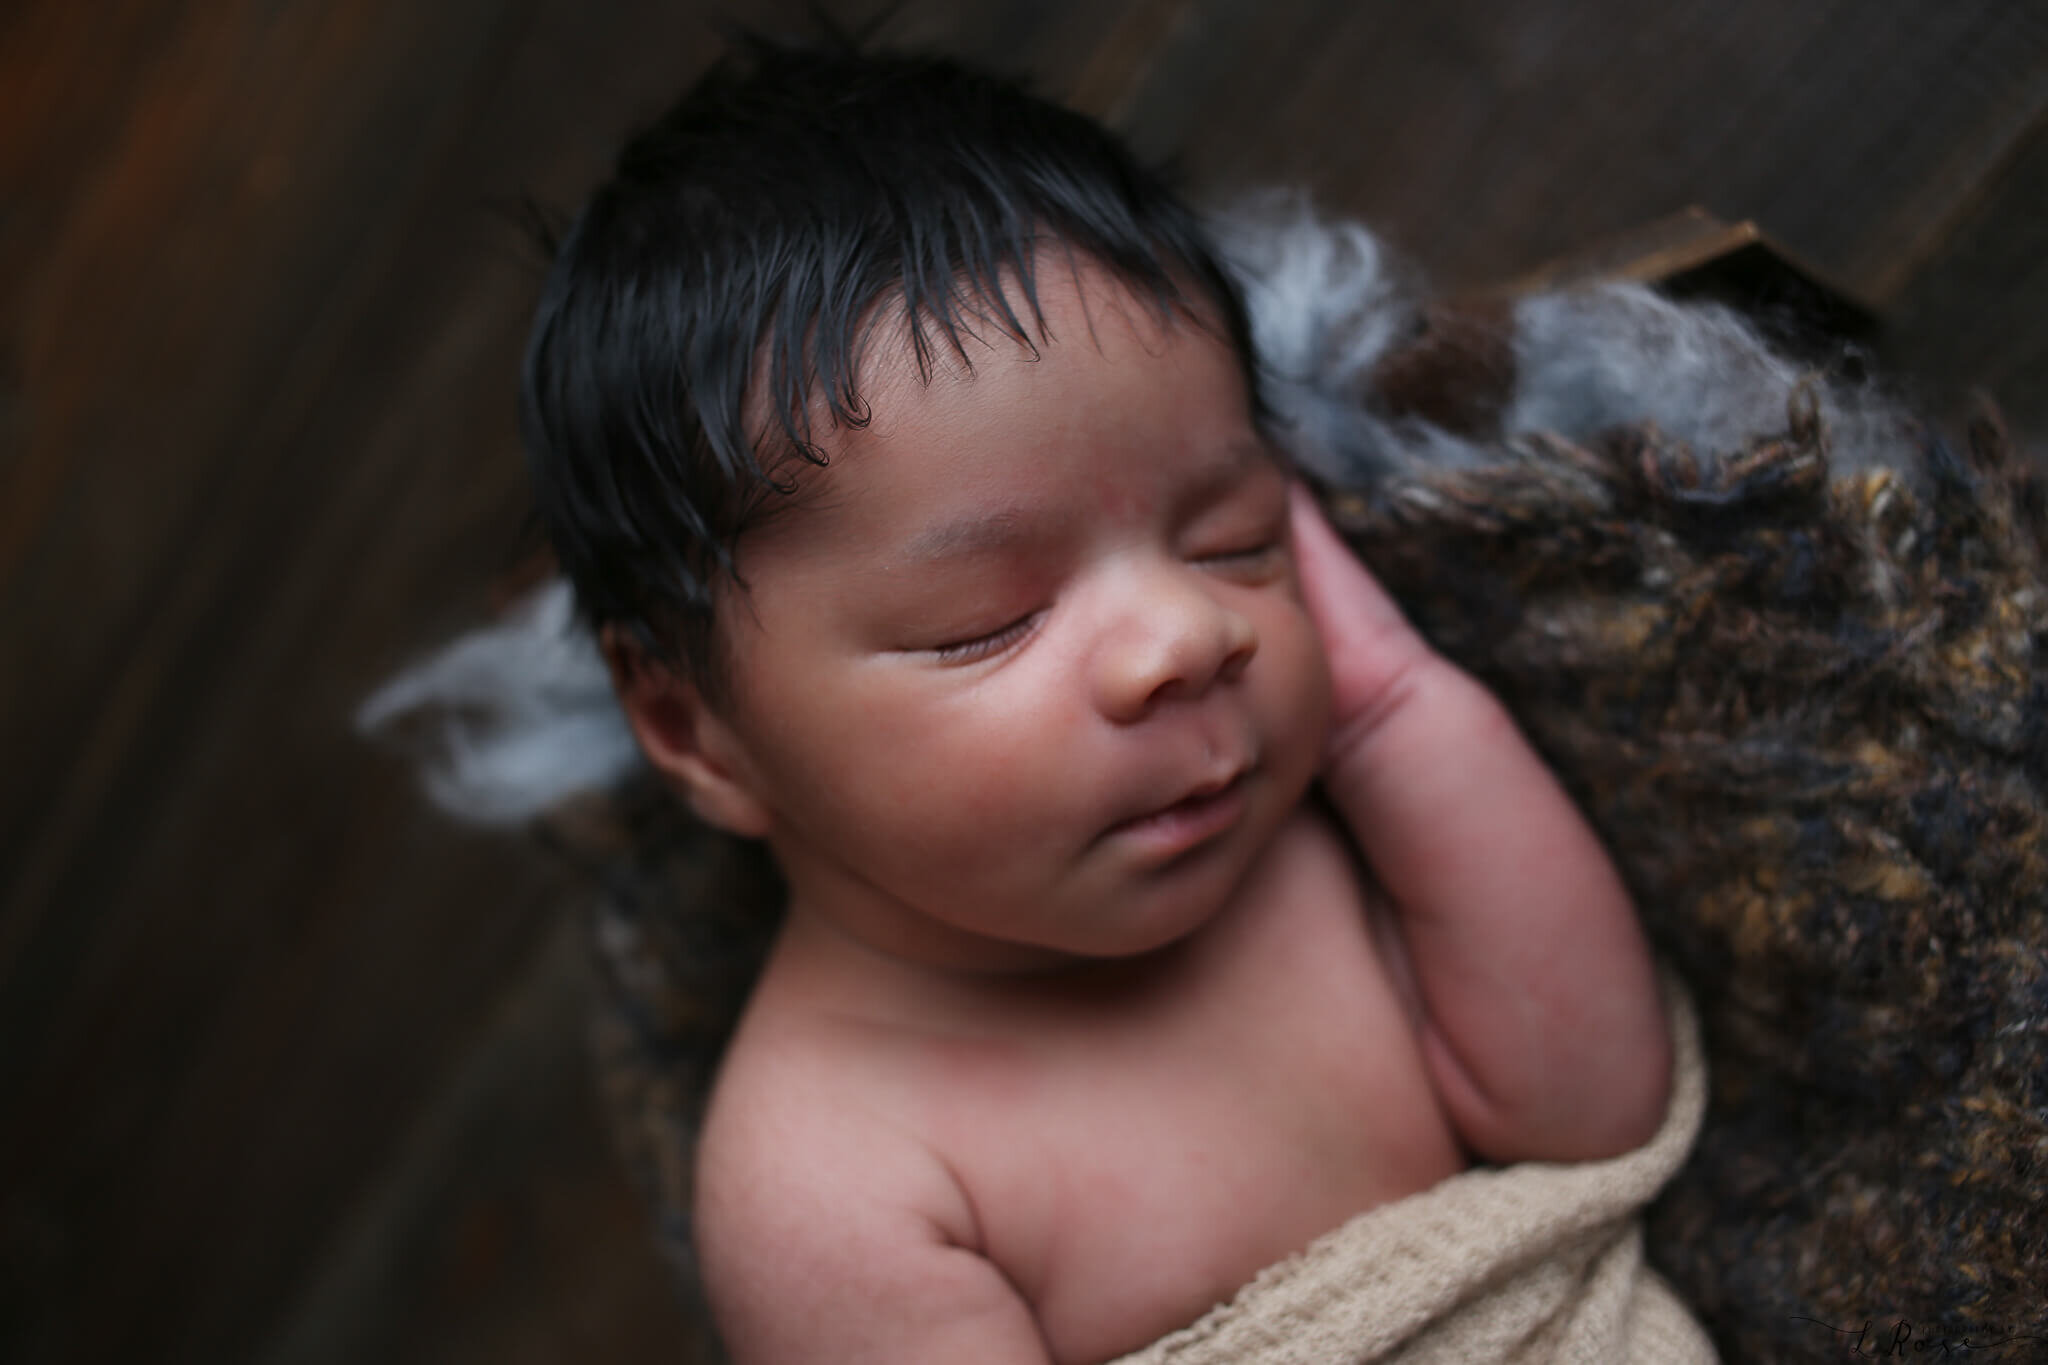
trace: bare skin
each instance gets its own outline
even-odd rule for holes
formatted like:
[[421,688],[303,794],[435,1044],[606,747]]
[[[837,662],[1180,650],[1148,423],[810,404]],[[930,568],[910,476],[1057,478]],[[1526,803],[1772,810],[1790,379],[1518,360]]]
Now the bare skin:
[[1425,647],[1274,463],[1261,455],[1233,357],[1205,330],[1155,316],[1089,269],[1040,280],[1049,335],[1034,360],[1005,338],[923,387],[900,364],[870,384],[875,423],[839,438],[818,496],[741,554],[750,597],[732,626],[733,698],[719,707],[659,671],[621,666],[621,693],[646,749],[709,819],[770,841],[792,886],[790,917],[727,1058],[700,1152],[697,1216],[708,1291],[738,1361],[1074,1362],[1110,1360],[1196,1318],[1264,1268],[1361,1212],[1440,1182],[1473,1161],[1577,1160],[1627,1151],[1654,1132],[1668,1092],[1670,1052],[1650,963],[1625,894],[1597,842],[1490,696]]

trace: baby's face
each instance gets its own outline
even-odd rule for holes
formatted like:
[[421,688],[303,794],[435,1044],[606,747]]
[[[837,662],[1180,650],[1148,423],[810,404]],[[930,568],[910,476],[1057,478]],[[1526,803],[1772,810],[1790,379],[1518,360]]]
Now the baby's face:
[[723,613],[733,698],[721,715],[743,757],[744,777],[773,818],[770,838],[799,901],[896,954],[949,965],[1004,969],[1147,951],[1187,933],[1224,904],[1312,780],[1328,726],[1328,665],[1297,588],[1288,519],[1288,476],[1253,427],[1239,365],[1225,344],[1183,318],[1167,324],[1104,274],[1048,259],[1039,282],[1049,336],[1037,359],[1005,336],[969,343],[973,371],[955,365],[920,384],[905,348],[871,360],[863,380],[874,418],[866,429],[830,433],[827,470],[800,469],[799,504],[743,541],[738,566],[749,588]]

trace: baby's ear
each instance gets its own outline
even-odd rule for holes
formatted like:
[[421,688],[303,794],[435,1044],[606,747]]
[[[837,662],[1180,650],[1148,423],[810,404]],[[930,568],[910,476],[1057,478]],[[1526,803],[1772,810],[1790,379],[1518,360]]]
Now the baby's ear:
[[679,787],[696,814],[708,823],[742,837],[763,838],[774,823],[740,737],[705,700],[700,690],[667,664],[651,656],[638,644],[608,626],[600,634],[600,646],[612,674],[615,691],[642,751],[653,766]]

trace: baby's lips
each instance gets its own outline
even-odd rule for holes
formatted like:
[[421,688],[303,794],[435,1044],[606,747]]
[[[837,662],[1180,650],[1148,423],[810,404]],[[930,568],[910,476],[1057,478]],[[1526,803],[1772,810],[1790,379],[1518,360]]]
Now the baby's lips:
[[1180,795],[1112,824],[1103,834],[1104,840],[1128,839],[1150,846],[1157,852],[1172,853],[1202,843],[1231,826],[1243,812],[1246,779],[1252,765],[1236,766],[1227,776],[1207,778],[1183,787]]

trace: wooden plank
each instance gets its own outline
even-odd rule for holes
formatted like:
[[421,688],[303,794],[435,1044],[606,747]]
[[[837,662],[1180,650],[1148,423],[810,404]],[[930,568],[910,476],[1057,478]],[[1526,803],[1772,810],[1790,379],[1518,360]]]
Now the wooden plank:
[[0,214],[0,383],[10,395],[13,418],[0,440],[0,584],[23,552],[29,528],[36,525],[54,490],[58,463],[47,459],[31,465],[26,458],[25,370],[30,342],[24,313],[42,278],[43,262],[63,234],[67,220],[129,118],[141,71],[175,26],[174,4],[131,5],[125,25],[132,41],[108,41],[102,16],[87,7],[39,3],[13,5],[0,12],[0,187],[4,187],[6,211]]
[[623,1365],[691,1365],[690,1330],[654,1248],[646,1215],[600,1125],[584,1039],[593,981],[581,921],[571,915],[547,938],[457,1072],[420,1116],[401,1151],[335,1240],[335,1253],[254,1359],[261,1365],[466,1365],[499,1365],[590,1360]]
[[[1,1065],[17,1112],[50,1116],[0,1134],[10,1194],[3,1259],[35,1292],[33,1311],[10,1317],[7,1359],[235,1359],[322,1248],[328,1230],[470,1039],[476,1017],[550,920],[562,882],[525,847],[456,835],[422,807],[404,776],[348,732],[352,705],[404,651],[475,613],[524,501],[509,420],[509,381],[534,281],[489,203],[551,173],[586,178],[609,150],[548,100],[586,111],[639,102],[609,63],[630,30],[660,50],[664,90],[707,50],[702,20],[651,4],[606,35],[559,7],[585,42],[522,50],[546,29],[521,7],[339,4],[256,13],[187,7],[179,36],[147,63],[135,113],[45,261],[31,312],[29,449],[62,473],[0,611],[8,654],[40,665],[6,672],[5,749],[34,779],[7,786]],[[237,191],[234,172],[273,137],[287,150],[286,182]]]
[[1159,67],[1130,124],[1145,143],[1178,149],[1212,193],[1276,183],[1309,183],[1333,206],[1382,224],[1395,242],[1447,287],[1469,287],[1508,275],[1695,202],[1728,219],[1753,219],[1803,258],[1863,296],[1888,277],[1889,264],[1933,233],[1974,179],[1969,168],[1997,158],[2047,95],[2048,8],[1983,0],[1950,4],[1737,1],[1717,6],[1640,6],[1616,0],[1537,6],[1458,0],[1427,6],[1355,6],[1311,0],[1204,0],[1189,52]]
[[[39,666],[0,674],[0,738],[40,781],[11,787],[0,801],[0,845],[11,873],[0,908],[0,971],[30,933],[53,932],[28,906],[47,901],[58,869],[72,861],[130,743],[164,742],[146,714],[149,698],[167,693],[163,672],[230,569],[229,548],[255,548],[219,528],[269,526],[271,548],[316,513],[323,472],[291,457],[308,394],[334,366],[333,341],[359,303],[345,265],[364,241],[397,230],[461,103],[466,64],[490,57],[488,4],[422,9],[390,5],[382,33],[361,9],[299,10],[299,20],[214,7],[195,13],[155,56],[126,127],[43,259],[24,311],[26,378],[32,396],[22,468],[50,499],[0,497],[0,506],[31,506],[35,517],[15,571],[0,579],[0,611],[10,645]],[[284,192],[291,177],[348,197],[349,207]],[[438,83],[414,65],[384,62],[387,47],[445,67]],[[296,477],[300,497],[261,502]]]
[[1937,403],[1959,408],[1972,388],[1991,395],[2037,451],[2048,457],[2048,117],[2042,118],[1959,221],[1941,249],[1901,291],[1895,311],[1892,348],[1904,368]]

